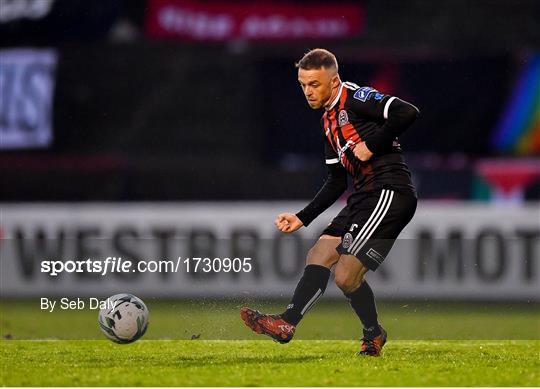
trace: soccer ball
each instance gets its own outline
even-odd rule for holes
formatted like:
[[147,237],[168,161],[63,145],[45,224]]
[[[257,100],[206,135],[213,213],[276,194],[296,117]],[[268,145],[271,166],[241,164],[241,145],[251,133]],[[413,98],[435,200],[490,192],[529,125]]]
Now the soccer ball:
[[108,298],[107,307],[100,310],[98,320],[100,328],[107,338],[117,343],[130,343],[135,341],[143,336],[147,329],[149,316],[149,312],[143,301],[134,295],[126,293],[114,295]]

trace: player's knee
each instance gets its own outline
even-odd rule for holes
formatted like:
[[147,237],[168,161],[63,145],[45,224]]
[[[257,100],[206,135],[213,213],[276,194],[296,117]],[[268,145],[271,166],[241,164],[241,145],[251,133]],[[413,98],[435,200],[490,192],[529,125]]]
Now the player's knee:
[[340,266],[339,262],[335,270],[334,279],[335,283],[341,290],[345,294],[351,293],[357,289],[361,284],[364,278],[365,271],[356,272],[346,266]]
[[336,284],[342,291],[344,294],[350,293],[356,289],[351,279],[346,276],[339,276],[341,277],[336,276],[335,278],[335,282]]
[[358,288],[361,282],[361,278],[359,281],[358,277],[352,277],[351,275],[344,272],[338,272],[336,269],[335,278],[335,282],[338,287],[342,292],[346,294],[351,293]]

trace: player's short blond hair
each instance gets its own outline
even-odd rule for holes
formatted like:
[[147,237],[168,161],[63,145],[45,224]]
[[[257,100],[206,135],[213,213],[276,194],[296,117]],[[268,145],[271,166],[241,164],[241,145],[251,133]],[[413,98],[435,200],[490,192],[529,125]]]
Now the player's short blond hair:
[[334,68],[337,73],[338,69],[338,63],[336,58],[334,54],[329,51],[325,49],[320,48],[316,48],[311,50],[304,54],[301,60],[296,63],[295,66],[300,69],[308,70],[319,69],[322,67],[328,69]]

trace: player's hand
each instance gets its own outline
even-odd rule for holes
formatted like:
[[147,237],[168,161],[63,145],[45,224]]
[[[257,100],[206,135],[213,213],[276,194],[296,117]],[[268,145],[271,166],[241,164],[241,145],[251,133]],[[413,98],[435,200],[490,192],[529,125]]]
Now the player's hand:
[[373,154],[368,148],[365,142],[360,142],[362,143],[357,144],[353,150],[354,155],[361,161],[368,161],[373,155]]
[[304,225],[302,222],[296,215],[289,213],[282,213],[277,216],[275,223],[276,227],[282,232],[287,233],[291,233],[297,230]]

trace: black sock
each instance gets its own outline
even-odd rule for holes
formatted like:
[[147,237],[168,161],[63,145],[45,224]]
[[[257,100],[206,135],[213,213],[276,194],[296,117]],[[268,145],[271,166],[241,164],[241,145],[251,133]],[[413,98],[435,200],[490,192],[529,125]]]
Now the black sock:
[[330,274],[330,270],[324,266],[311,264],[305,267],[303,276],[298,283],[291,301],[286,310],[281,316],[286,321],[296,326],[300,321],[305,313],[310,309],[323,294],[326,288]]
[[364,336],[373,337],[378,336],[381,332],[379,327],[377,311],[373,292],[366,280],[361,283],[360,287],[353,292],[345,295],[349,301],[349,303],[360,319],[364,328]]

